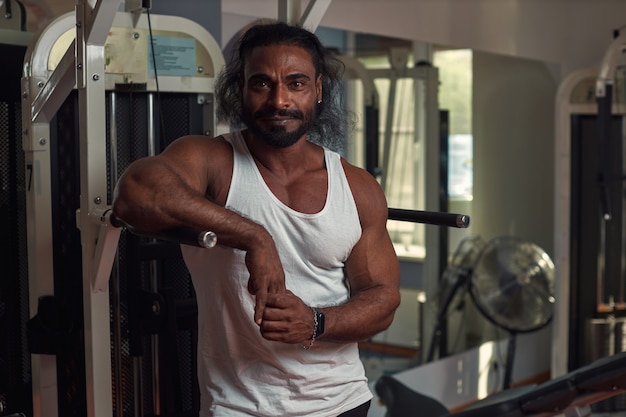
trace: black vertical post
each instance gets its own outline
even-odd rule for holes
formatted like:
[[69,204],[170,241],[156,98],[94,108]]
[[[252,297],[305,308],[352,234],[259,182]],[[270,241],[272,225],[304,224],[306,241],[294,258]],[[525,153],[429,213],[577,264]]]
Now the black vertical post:
[[[439,182],[439,210],[443,212],[449,212],[449,206],[448,174],[449,148],[449,111],[445,110],[440,110],[439,123],[439,155],[440,159]],[[449,233],[447,227],[441,227],[439,230],[439,245],[438,276],[441,278],[448,262]],[[444,319],[441,324],[439,343],[439,356],[443,357],[447,355],[447,323]]]
[[611,115],[612,93],[612,85],[606,85],[604,97],[597,97],[598,111],[598,142],[599,146],[598,159],[598,179],[600,190],[601,213],[605,221],[610,220],[612,215],[610,203],[608,182],[610,181],[609,160],[609,147],[611,132]]
[[366,170],[375,177],[381,176],[381,169],[379,165],[379,113],[378,108],[370,105],[365,107],[365,166]]

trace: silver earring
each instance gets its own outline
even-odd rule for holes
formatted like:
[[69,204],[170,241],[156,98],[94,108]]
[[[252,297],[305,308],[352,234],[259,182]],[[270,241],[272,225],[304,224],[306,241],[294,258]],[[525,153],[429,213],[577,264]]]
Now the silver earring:
[[322,102],[321,98],[320,100],[317,101],[318,104],[321,104]]

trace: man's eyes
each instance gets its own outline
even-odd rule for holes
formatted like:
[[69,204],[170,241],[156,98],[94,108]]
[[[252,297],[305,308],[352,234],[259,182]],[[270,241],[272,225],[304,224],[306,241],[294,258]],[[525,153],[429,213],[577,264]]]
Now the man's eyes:
[[253,82],[253,87],[258,88],[267,88],[269,85],[269,83],[265,81],[258,81],[254,83]]
[[[263,89],[272,88],[272,84],[270,82],[266,81],[257,81],[253,83],[252,84],[253,87],[259,89]],[[299,90],[297,89],[302,89],[307,84],[303,81],[299,80],[296,80],[292,81],[288,84],[289,88]]]

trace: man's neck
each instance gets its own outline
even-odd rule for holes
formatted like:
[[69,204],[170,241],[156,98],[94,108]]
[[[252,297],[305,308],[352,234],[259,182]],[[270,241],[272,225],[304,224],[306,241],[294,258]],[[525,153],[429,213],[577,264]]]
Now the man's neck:
[[242,134],[252,156],[259,165],[276,175],[281,176],[297,175],[297,173],[317,168],[320,163],[314,155],[322,155],[321,161],[323,165],[323,152],[318,152],[322,149],[306,140],[306,135],[302,137],[294,144],[286,147],[273,146],[258,138],[249,130],[244,130]]

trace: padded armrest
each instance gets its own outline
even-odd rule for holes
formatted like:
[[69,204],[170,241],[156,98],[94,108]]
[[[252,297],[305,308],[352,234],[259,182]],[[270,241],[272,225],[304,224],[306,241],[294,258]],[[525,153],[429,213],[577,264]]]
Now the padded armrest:
[[576,387],[580,391],[609,391],[626,390],[626,352],[622,352],[614,355],[596,360],[590,364],[575,371],[573,380]]
[[535,385],[509,389],[492,395],[479,401],[462,411],[453,415],[455,417],[483,417],[487,416],[510,417],[520,417],[524,415],[521,409],[520,402],[520,396],[533,390]]
[[409,388],[394,377],[385,375],[379,378],[375,385],[375,390],[381,400],[387,408],[386,417],[442,417],[449,416],[449,412],[445,406],[435,399],[415,391]]
[[[461,412],[451,415],[455,417],[475,417],[496,416],[501,417],[556,416],[573,407],[587,406],[626,391],[626,351],[612,356],[599,359],[586,366],[562,376],[540,384],[506,390],[479,401]],[[388,409],[387,417],[439,417],[450,416],[448,410],[436,400],[412,390],[391,376],[383,376],[376,382],[375,390]]]

